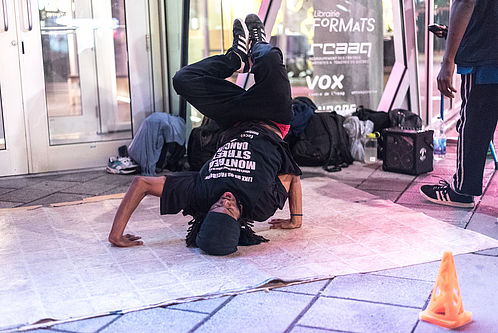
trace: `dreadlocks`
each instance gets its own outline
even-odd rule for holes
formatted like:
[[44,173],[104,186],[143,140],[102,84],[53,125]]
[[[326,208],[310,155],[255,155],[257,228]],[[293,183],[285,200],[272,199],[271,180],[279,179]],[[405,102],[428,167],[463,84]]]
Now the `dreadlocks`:
[[188,222],[189,227],[187,231],[186,240],[186,246],[189,247],[197,247],[196,240],[196,238],[206,214],[205,213],[203,214],[197,214],[193,215],[193,219],[192,220]]
[[239,222],[241,226],[241,231],[238,245],[243,246],[248,246],[255,245],[259,244],[263,242],[268,242],[269,240],[255,233],[252,228],[254,224],[253,220],[246,218],[239,218]]

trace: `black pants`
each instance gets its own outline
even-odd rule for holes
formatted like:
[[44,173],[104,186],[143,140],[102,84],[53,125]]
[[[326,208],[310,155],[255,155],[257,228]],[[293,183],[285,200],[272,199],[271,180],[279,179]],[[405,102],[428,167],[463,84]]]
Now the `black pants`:
[[460,112],[460,118],[457,124],[457,130],[459,134],[457,149],[457,170],[454,176],[454,187],[458,192],[469,195],[478,196],[482,194],[482,185],[484,169],[488,148],[496,127],[498,115],[498,84],[476,84],[476,74],[461,75],[461,86],[462,106]]
[[212,56],[183,68],[177,72],[173,79],[173,85],[177,93],[182,96],[200,112],[204,115],[214,120],[223,128],[227,128],[239,121],[254,120],[271,120],[283,124],[289,124],[292,119],[291,93],[290,86],[285,67],[283,63],[281,50],[266,43],[257,43],[252,48],[252,57],[253,65],[251,71],[254,75],[255,83],[252,87],[246,90],[224,79],[233,74],[240,66],[240,58],[234,53],[230,51],[225,55]]

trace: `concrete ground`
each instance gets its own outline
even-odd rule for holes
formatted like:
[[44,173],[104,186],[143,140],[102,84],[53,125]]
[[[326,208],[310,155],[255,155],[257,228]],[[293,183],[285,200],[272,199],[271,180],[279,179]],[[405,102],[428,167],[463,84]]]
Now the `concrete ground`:
[[[270,285],[260,291],[150,309],[124,314],[119,313],[47,327],[33,331],[48,332],[212,332],[336,332],[437,332],[445,329],[417,320],[419,312],[426,307],[438,272],[439,261],[365,274],[354,274],[303,284],[288,286]],[[435,169],[432,173],[415,176],[384,172],[380,163],[369,165],[357,163],[337,173],[327,173],[318,168],[304,168],[303,177],[325,175],[359,189],[460,227],[476,231],[498,240],[498,181],[492,160],[488,159],[484,175],[483,197],[476,198],[476,206],[472,209],[460,209],[432,204],[422,199],[417,190],[422,184],[437,183],[441,178],[449,180],[454,171],[455,157],[455,147],[449,145],[447,159],[435,163]],[[125,192],[133,176],[109,175],[100,169],[24,177],[0,177],[0,208],[20,207],[81,200],[85,197]],[[473,312],[473,321],[458,330],[472,332],[498,332],[498,320],[495,311],[498,305],[498,248],[456,256],[455,263],[464,309]]]

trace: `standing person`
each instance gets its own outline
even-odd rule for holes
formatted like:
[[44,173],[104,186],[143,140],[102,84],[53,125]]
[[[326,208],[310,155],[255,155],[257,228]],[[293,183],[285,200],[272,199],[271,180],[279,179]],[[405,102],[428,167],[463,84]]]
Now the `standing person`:
[[442,66],[437,78],[438,88],[443,95],[453,99],[456,90],[452,84],[454,69],[457,64],[457,73],[461,74],[461,90],[462,104],[457,128],[458,134],[456,171],[451,184],[443,180],[437,185],[425,185],[420,188],[422,196],[432,202],[440,204],[458,207],[474,207],[474,196],[482,195],[482,184],[485,162],[489,144],[496,128],[498,113],[498,0],[454,0],[451,10],[447,41]]
[[[183,172],[161,177],[136,177],[117,211],[109,237],[111,244],[124,247],[143,244],[140,237],[123,233],[131,215],[146,194],[160,197],[160,214],[176,214],[181,211],[194,217],[187,236],[187,245],[197,245],[208,254],[223,255],[235,252],[238,245],[252,245],[266,240],[252,232],[247,220],[265,221],[273,215],[277,209],[282,209],[288,197],[290,214],[289,219],[275,219],[269,222],[272,228],[299,228],[302,223],[302,197],[300,179],[301,171],[293,159],[283,138],[288,130],[292,116],[290,86],[283,63],[282,52],[267,43],[263,25],[257,15],[251,14],[246,17],[245,24],[236,18],[233,28],[234,39],[233,45],[225,55],[212,56],[183,68],[173,78],[174,89],[202,113],[216,121],[225,129],[221,145],[211,160],[205,163],[199,172]],[[256,84],[247,91],[224,79],[236,72],[249,72],[251,62]]]

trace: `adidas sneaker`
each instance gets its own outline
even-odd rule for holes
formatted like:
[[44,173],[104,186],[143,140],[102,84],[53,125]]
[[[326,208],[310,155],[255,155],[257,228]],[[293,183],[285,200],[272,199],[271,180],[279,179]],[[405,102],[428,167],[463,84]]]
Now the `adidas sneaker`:
[[240,57],[241,61],[241,67],[236,71],[240,73],[245,73],[249,71],[248,49],[249,43],[249,33],[245,24],[239,19],[235,19],[233,25],[233,42],[232,46],[228,51],[228,52],[232,51]]
[[257,43],[266,42],[267,42],[266,38],[266,34],[264,30],[264,25],[260,19],[256,14],[248,14],[245,19],[245,23],[249,32],[249,38],[251,42],[251,46]]
[[470,208],[474,207],[474,200],[473,196],[468,195],[460,194],[453,190],[448,182],[444,180],[440,180],[439,185],[424,185],[420,187],[420,192],[424,198],[434,203],[456,207],[466,208]]

